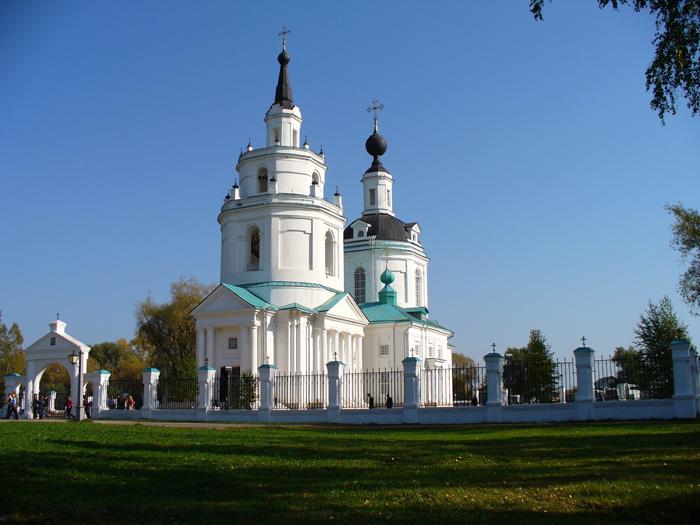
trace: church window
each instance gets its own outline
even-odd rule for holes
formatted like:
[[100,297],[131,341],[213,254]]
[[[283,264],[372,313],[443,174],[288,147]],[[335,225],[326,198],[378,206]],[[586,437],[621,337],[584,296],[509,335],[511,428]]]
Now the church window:
[[56,344],[56,339],[55,337],[51,337],[50,340],[50,344],[51,346],[55,346]]
[[365,290],[365,272],[363,268],[360,267],[355,270],[354,275],[354,279],[355,299],[358,304],[366,303]]
[[385,357],[389,355],[389,346],[387,345],[381,345],[380,348],[380,356],[385,356]]
[[314,184],[318,185],[320,181],[319,182],[319,177],[318,173],[314,172],[312,175],[312,184]]
[[248,265],[247,267],[248,271],[255,271],[259,270],[260,250],[260,231],[255,227],[251,230],[250,237],[250,249]]
[[391,190],[387,189],[387,194],[386,192],[387,198],[387,206],[391,207]]
[[325,268],[326,274],[330,276],[335,274],[335,240],[331,231],[327,231],[325,238]]
[[261,168],[258,173],[258,178],[259,192],[264,193],[268,191],[268,172],[266,168]]
[[442,347],[441,345],[438,345],[438,353],[437,357],[441,359],[443,358]]
[[376,190],[374,189],[369,189],[369,197],[370,205],[375,205],[376,203]]
[[415,273],[415,288],[416,306],[421,306],[423,301],[422,298],[422,276],[421,271],[417,269]]
[[233,350],[238,349],[238,338],[236,337],[229,337],[228,340],[228,348],[229,350]]
[[295,130],[293,132],[293,144],[292,142],[293,147],[298,147],[298,132],[299,131]]
[[274,134],[274,141],[275,145],[279,145],[280,141],[280,129],[278,128],[274,128],[273,132]]
[[434,346],[431,344],[429,344],[428,353],[428,357],[434,357]]

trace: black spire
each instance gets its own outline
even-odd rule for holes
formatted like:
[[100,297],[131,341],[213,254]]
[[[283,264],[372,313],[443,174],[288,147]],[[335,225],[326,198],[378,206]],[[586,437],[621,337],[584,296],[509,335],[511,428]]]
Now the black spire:
[[382,171],[389,173],[383,166],[379,157],[383,155],[387,149],[387,141],[383,136],[379,134],[378,123],[378,111],[382,110],[385,107],[375,99],[367,110],[369,112],[374,112],[374,127],[373,134],[368,137],[365,146],[367,151],[373,158],[372,165],[365,171],[368,173]]
[[286,50],[286,43],[283,39],[282,51],[277,58],[280,65],[280,70],[278,78],[278,82],[276,88],[274,104],[278,104],[285,109],[293,109],[294,105],[292,99],[292,89],[289,80],[287,66],[290,61],[290,57]]

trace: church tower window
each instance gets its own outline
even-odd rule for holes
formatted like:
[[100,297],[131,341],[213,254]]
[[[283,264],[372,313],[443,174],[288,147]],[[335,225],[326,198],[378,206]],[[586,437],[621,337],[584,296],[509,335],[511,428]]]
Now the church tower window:
[[335,240],[331,231],[327,231],[325,238],[325,267],[326,275],[331,276],[335,274],[335,263],[334,259],[335,253]]
[[376,203],[376,191],[373,187],[372,189],[369,189],[369,195],[370,205],[375,205]]
[[421,271],[417,269],[415,273],[415,278],[416,306],[422,306],[422,276]]
[[254,227],[250,233],[250,248],[249,259],[247,267],[247,271],[255,271],[259,270],[260,250],[260,233],[258,228]]
[[354,288],[355,292],[354,296],[355,300],[358,304],[366,303],[365,290],[365,272],[363,268],[360,267],[355,270],[354,275]]
[[390,207],[391,207],[391,190],[389,189],[386,190],[387,202],[387,206]]
[[261,168],[258,173],[258,180],[259,192],[264,193],[268,191],[268,173],[266,168]]

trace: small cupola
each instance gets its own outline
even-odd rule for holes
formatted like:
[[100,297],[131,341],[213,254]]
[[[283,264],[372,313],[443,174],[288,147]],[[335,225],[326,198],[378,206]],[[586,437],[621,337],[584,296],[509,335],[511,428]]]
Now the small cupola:
[[391,283],[393,283],[395,278],[393,273],[387,268],[386,268],[380,277],[380,281],[385,285],[378,293],[379,303],[386,304],[397,305],[397,294],[395,290],[391,287]]

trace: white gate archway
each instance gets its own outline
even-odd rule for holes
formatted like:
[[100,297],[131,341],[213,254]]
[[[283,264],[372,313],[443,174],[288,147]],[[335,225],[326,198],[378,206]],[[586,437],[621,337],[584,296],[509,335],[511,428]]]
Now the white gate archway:
[[83,376],[87,371],[87,363],[90,347],[65,332],[66,323],[57,319],[49,324],[51,331],[24,350],[26,362],[25,391],[25,408],[24,417],[29,419],[33,417],[31,402],[34,394],[39,392],[39,384],[42,376],[47,367],[53,364],[62,365],[68,372],[70,379],[70,390],[74,405],[73,412],[77,416],[77,408],[82,399],[82,393],[78,392],[78,385],[79,365],[71,363],[69,355],[73,352],[81,356]]

